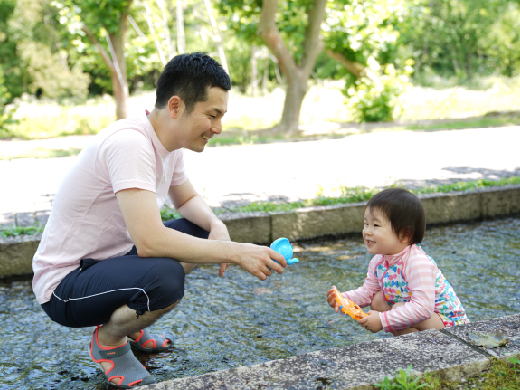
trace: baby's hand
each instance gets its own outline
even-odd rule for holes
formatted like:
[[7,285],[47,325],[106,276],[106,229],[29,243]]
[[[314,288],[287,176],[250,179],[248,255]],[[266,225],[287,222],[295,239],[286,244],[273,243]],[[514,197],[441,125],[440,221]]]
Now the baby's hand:
[[336,288],[337,287],[333,286],[332,287],[327,293],[327,301],[330,306],[335,309],[336,312],[338,312],[338,308],[339,309],[336,302],[335,295]]
[[357,321],[361,326],[370,331],[373,333],[375,333],[383,329],[382,323],[379,314],[379,312],[374,310],[370,310],[367,314],[368,314],[368,316]]

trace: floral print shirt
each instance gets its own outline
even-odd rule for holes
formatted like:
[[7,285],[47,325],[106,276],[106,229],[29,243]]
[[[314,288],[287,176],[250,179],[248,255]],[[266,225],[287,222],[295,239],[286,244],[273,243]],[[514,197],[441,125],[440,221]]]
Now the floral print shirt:
[[416,243],[408,246],[400,253],[393,255],[375,255],[369,265],[366,279],[362,287],[342,293],[345,297],[355,302],[361,307],[369,306],[376,291],[382,291],[385,300],[391,305],[401,301],[406,304],[398,308],[379,313],[385,333],[410,327],[424,320],[431,318],[434,313],[438,314],[446,327],[470,322],[458,298],[450,284],[443,275],[432,258],[425,253]]

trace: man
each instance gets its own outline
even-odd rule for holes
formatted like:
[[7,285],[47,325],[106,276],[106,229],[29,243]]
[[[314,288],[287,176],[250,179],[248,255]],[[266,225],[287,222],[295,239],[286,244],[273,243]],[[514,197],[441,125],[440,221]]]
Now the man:
[[[219,275],[223,275],[230,263],[235,263],[263,281],[274,272],[282,273],[287,264],[283,256],[267,247],[231,242],[227,229],[195,191],[184,171],[183,147],[201,153],[210,139],[222,131],[221,120],[227,109],[230,79],[221,66],[204,53],[177,55],[167,64],[157,83],[156,106],[147,117],[117,121],[99,133],[92,144],[84,149],[57,192],[51,214],[38,249],[33,259],[33,289],[39,303],[53,321],[68,327],[83,327],[96,326],[89,346],[90,356],[102,369],[110,383],[125,388],[154,383],[154,379],[137,360],[131,351],[130,346],[143,351],[155,352],[170,347],[173,341],[172,335],[150,335],[146,328],[177,305],[184,295],[184,276],[199,263],[221,263]],[[168,194],[183,219],[162,223],[159,210]],[[208,171],[219,168],[207,166]]]

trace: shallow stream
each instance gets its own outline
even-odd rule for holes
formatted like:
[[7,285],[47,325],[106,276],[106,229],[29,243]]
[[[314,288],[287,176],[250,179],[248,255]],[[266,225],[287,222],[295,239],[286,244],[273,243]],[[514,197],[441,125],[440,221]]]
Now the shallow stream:
[[[341,292],[362,285],[372,255],[366,253],[360,235],[332,241],[317,241],[294,244],[300,264],[290,266],[283,275],[275,274],[263,282],[236,267],[231,267],[223,278],[218,278],[218,266],[201,266],[187,276],[185,297],[178,308],[153,325],[153,329],[172,329],[176,337],[175,347],[171,353],[153,356],[139,356],[140,360],[159,381],[259,363],[332,347],[338,347],[389,336],[381,332],[373,334],[365,330],[348,317],[335,313],[325,302],[325,293],[334,283]],[[105,389],[107,382],[88,356],[87,347],[92,329],[67,329],[50,321],[35,300],[30,287],[30,279],[0,280],[0,389]],[[520,217],[493,221],[429,228],[423,241],[423,248],[436,262],[457,293],[471,321],[476,321],[520,313]]]

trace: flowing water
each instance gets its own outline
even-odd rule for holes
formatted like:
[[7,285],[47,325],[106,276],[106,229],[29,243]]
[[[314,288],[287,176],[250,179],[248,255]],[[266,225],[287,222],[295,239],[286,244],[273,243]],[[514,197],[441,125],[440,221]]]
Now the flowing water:
[[[223,278],[218,278],[218,266],[201,266],[187,276],[185,298],[177,308],[153,325],[152,330],[172,329],[176,337],[173,352],[152,356],[138,356],[159,381],[217,371],[244,365],[250,365],[333,347],[338,347],[389,336],[381,332],[373,334],[363,329],[348,317],[336,313],[326,304],[325,293],[334,283],[342,292],[362,285],[372,255],[366,253],[360,235],[332,241],[304,242],[294,246],[301,263],[289,267],[282,275],[274,274],[264,283],[236,267],[231,267]],[[87,347],[92,329],[68,329],[51,322],[36,302],[30,288],[30,279],[0,280],[0,366],[0,389],[105,389],[107,381],[88,356]],[[517,285],[520,275],[520,218],[509,218],[494,221],[429,228],[423,241],[423,248],[436,262],[457,293],[471,321],[476,321],[520,313],[520,292]]]

